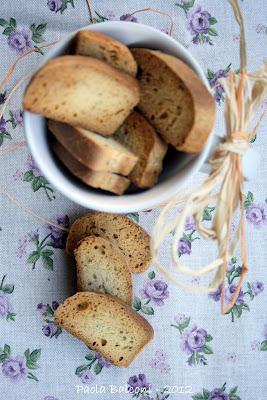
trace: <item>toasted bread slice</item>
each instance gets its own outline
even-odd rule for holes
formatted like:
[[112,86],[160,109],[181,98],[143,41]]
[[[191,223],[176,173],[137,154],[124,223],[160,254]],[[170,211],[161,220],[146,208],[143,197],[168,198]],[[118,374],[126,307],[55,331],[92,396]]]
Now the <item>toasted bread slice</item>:
[[148,268],[151,261],[150,244],[150,237],[140,226],[136,224],[124,215],[104,213],[102,212],[94,212],[92,213],[86,214],[76,220],[71,226],[67,240],[66,250],[69,255],[73,255],[79,241],[89,235],[99,235],[108,238],[114,245],[120,248],[128,260],[129,269],[133,273],[140,273],[144,271]]
[[197,153],[201,152],[213,127],[215,119],[215,102],[211,94],[196,73],[184,63],[175,57],[156,51],[141,48],[131,49],[139,68],[138,78],[140,83],[141,91],[141,99],[138,107],[141,112],[166,142],[174,146],[177,150],[190,153]]
[[74,252],[76,261],[77,271],[77,279],[78,291],[91,291],[95,292],[108,293],[118,298],[127,304],[132,305],[132,280],[130,271],[128,267],[128,260],[119,248],[111,243],[110,240],[99,236],[91,235],[81,240]]
[[86,185],[108,191],[113,193],[119,195],[123,194],[130,184],[129,179],[119,175],[113,173],[105,172],[98,172],[93,170],[86,167],[73,157],[71,153],[64,148],[57,140],[52,143],[52,148],[55,153],[59,159],[72,174],[84,182]]
[[77,32],[75,43],[75,53],[80,55],[89,56],[99,59],[106,62],[112,66],[121,70],[135,77],[137,72],[137,65],[128,47],[116,40],[111,37],[99,32],[84,30]]
[[153,329],[149,323],[141,316],[132,310],[132,308],[109,294],[105,294],[90,292],[79,292],[65,300],[63,304],[59,306],[55,312],[55,323],[66,330],[74,336],[83,341],[87,346],[96,351],[112,363],[120,367],[127,367],[152,339],[154,334]]
[[84,128],[105,135],[111,135],[120,127],[133,108],[139,102],[139,88],[136,80],[124,72],[120,71],[101,61],[90,57],[74,55],[64,56],[51,60],[34,75],[25,91],[23,103],[26,110],[35,113],[40,114],[48,118]]
[[162,162],[167,150],[167,144],[159,137],[154,129],[139,112],[133,112],[126,120],[121,128],[115,133],[114,138],[122,144],[126,146],[134,153],[138,156],[138,162],[129,175],[129,178],[133,184],[141,188],[148,188],[155,185],[162,170]]
[[105,137],[82,128],[76,128],[60,122],[50,120],[48,123],[48,128],[54,135],[59,142],[79,161],[87,167],[96,171],[112,172],[124,175],[128,175],[130,173],[137,162],[137,156],[125,146],[119,143],[112,137]]

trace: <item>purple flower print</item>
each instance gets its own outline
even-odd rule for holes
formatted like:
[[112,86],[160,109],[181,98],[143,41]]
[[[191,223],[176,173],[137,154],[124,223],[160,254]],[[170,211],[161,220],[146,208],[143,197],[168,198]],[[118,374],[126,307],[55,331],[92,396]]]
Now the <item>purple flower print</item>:
[[251,344],[251,350],[254,351],[259,351],[260,349],[260,345],[261,345],[260,341],[256,340],[254,340]]
[[15,121],[17,125],[22,126],[23,122],[23,110],[21,109],[16,110],[14,113],[13,113]]
[[210,84],[212,88],[213,87],[217,85],[218,83],[219,85],[219,79],[222,78],[223,78],[228,76],[228,72],[224,71],[226,70],[220,69],[218,71],[213,74],[213,78],[210,80]]
[[222,85],[220,84],[219,79],[222,78],[226,77],[228,74],[229,73],[222,69],[219,69],[218,71],[214,73],[213,77],[210,81],[210,84],[212,88],[215,88],[215,92],[214,97],[215,95],[215,101],[220,104],[221,100],[223,100],[225,91]]
[[151,280],[147,282],[146,282],[145,286],[140,291],[141,296],[143,299],[147,299],[153,303],[151,304],[157,305],[155,306],[160,306],[164,305],[164,300],[169,297],[168,287],[167,283],[164,282],[160,280]]
[[214,389],[211,393],[209,397],[208,396],[208,400],[229,400],[229,398],[228,394],[224,392],[220,389]]
[[189,256],[191,253],[191,242],[185,239],[186,238],[181,238],[179,244],[179,246],[178,250],[180,255],[188,254]]
[[[16,170],[14,174],[13,173],[13,177],[14,181],[18,181],[22,180],[23,174],[20,170]],[[20,238],[19,243],[21,240]]]
[[11,314],[13,310],[8,296],[4,293],[1,293],[0,291],[0,318],[2,319],[7,317],[10,312]]
[[[47,234],[51,234],[50,235],[51,244],[53,248],[57,248],[64,249],[65,247],[65,243],[67,235],[67,232],[64,231],[51,225],[46,225],[46,228]],[[69,224],[69,218],[66,214],[62,216],[56,216],[52,218],[52,222],[63,227],[68,228]]]
[[109,10],[107,12],[106,10],[105,16],[107,20],[115,20],[115,15],[113,11]]
[[170,366],[166,361],[167,357],[166,353],[163,352],[158,350],[157,352],[156,350],[155,356],[150,362],[149,364],[151,368],[158,370],[160,373],[165,374],[169,373],[171,371],[171,367]]
[[177,314],[174,318],[175,321],[178,325],[186,319],[186,318],[185,314]]
[[59,304],[57,301],[53,301],[52,304],[52,308],[54,311],[58,308]]
[[267,205],[264,203],[252,203],[246,210],[246,218],[249,222],[253,224],[255,228],[259,229],[260,228],[267,224]]
[[46,400],[58,400],[56,397],[52,396],[47,396],[43,399]]
[[208,11],[204,11],[199,5],[188,12],[187,19],[186,29],[193,35],[195,35],[201,33],[207,34],[210,27],[210,21],[211,15]]
[[111,364],[106,358],[102,357],[99,353],[95,353],[96,358],[98,362],[98,363],[101,367],[105,367],[109,368],[111,365]]
[[138,21],[138,19],[136,17],[129,14],[124,14],[126,15],[122,15],[120,18],[121,21],[127,21],[137,23]]
[[256,296],[262,292],[263,292],[264,288],[264,283],[260,281],[256,281],[251,283],[251,288],[254,295]]
[[47,5],[50,11],[57,13],[57,12],[61,10],[63,4],[62,0],[48,0]]
[[89,370],[85,370],[84,372],[83,370],[79,376],[80,378],[82,383],[87,384],[88,384],[92,383],[95,379],[95,375]]
[[218,71],[214,72],[209,69],[208,68],[207,75],[211,88],[214,88],[215,92],[214,94],[216,102],[220,104],[224,99],[224,94],[225,92],[223,87],[220,83],[220,79],[223,78],[227,77],[231,68],[231,64],[230,64],[224,69],[219,69]]
[[47,324],[42,327],[42,331],[44,335],[51,338],[57,334],[58,330],[57,326],[52,322]]
[[3,116],[2,118],[1,116],[0,121],[0,133],[2,133],[6,131],[6,121]]
[[194,230],[196,229],[195,220],[193,216],[189,217],[187,217],[185,223],[185,230],[187,231]]
[[26,164],[27,168],[30,170],[35,174],[39,174],[40,172],[40,171],[35,162],[31,154],[28,154]]
[[[238,285],[232,284],[227,288],[226,287],[225,294],[225,298],[228,303],[230,303],[232,299],[234,293],[235,293],[237,286]],[[238,295],[237,299],[235,303],[236,305],[243,304],[244,302],[244,293],[241,289]]]
[[227,357],[227,361],[234,363],[236,362],[237,358],[237,357],[236,353],[232,352],[233,353],[228,353]]
[[47,305],[42,303],[39,303],[37,306],[37,311],[39,311],[42,315],[46,315],[47,311]]
[[221,284],[216,291],[209,293],[208,297],[209,295],[209,299],[210,298],[216,302],[218,302],[220,300],[221,296],[221,292],[222,292],[221,288]]
[[142,391],[148,390],[150,388],[150,384],[148,383],[147,382],[145,374],[140,374],[137,376],[131,376],[128,381],[128,392],[132,393],[136,392],[135,393]]
[[3,373],[6,377],[10,378],[11,381],[16,382],[20,381],[22,379],[26,378],[27,374],[27,370],[24,357],[20,356],[16,356],[18,357],[7,357],[4,361],[2,365],[2,371]]
[[264,339],[267,339],[267,324],[265,324],[264,327],[262,334],[263,334]]
[[181,345],[182,351],[187,352],[185,353],[190,354],[196,352],[200,352],[202,351],[206,341],[205,339],[207,335],[207,333],[204,329],[200,328],[199,328],[195,325],[192,326],[192,327],[185,331],[182,335],[182,341]]
[[22,53],[32,48],[32,33],[30,29],[26,28],[21,28],[23,29],[14,29],[10,34],[8,38],[8,45],[19,53]]

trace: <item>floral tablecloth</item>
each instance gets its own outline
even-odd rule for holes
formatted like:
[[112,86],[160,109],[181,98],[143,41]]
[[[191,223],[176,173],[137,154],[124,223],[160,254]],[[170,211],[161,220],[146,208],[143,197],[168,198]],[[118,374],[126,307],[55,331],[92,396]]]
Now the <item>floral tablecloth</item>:
[[[128,399],[157,400],[181,398],[199,400],[265,400],[267,391],[267,299],[266,280],[267,238],[267,191],[266,118],[253,145],[263,158],[255,180],[245,184],[245,199],[249,268],[249,274],[235,305],[229,314],[222,316],[219,308],[220,290],[208,295],[194,295],[175,288],[163,278],[154,266],[140,276],[134,276],[134,309],[149,320],[155,331],[155,339],[127,370],[113,367],[103,358],[89,350],[86,346],[55,326],[52,318],[59,302],[75,292],[75,267],[64,251],[65,234],[50,225],[33,218],[5,195],[1,195],[0,236],[0,399],[73,400],[88,396],[97,399]],[[222,116],[224,93],[217,79],[239,68],[239,32],[227,1],[199,0],[132,0],[94,0],[93,11],[94,23],[109,20],[129,20],[133,23],[146,23],[170,34],[170,21],[168,17],[147,10],[130,16],[134,11],[151,7],[168,13],[174,21],[173,37],[186,46],[199,61],[214,91],[218,110],[217,132],[223,133],[223,120]],[[40,62],[42,55],[41,45],[62,37],[66,33],[90,23],[86,0],[2,0],[0,14],[0,46],[1,80],[18,56],[33,48],[37,51],[20,61],[5,91],[0,94],[0,103],[4,104],[9,93],[19,79]],[[47,220],[51,220],[66,227],[85,210],[65,198],[50,185],[38,169],[25,146],[14,151],[0,154],[1,189],[9,192],[12,198]],[[251,70],[258,68],[266,55],[267,39],[267,14],[266,1],[239,0],[245,20],[248,46],[248,61]],[[23,113],[21,109],[21,92],[12,97],[0,122],[0,151],[23,140]],[[185,261],[198,265],[203,264],[210,252],[205,242],[198,238],[193,219],[188,219],[178,251]],[[229,265],[226,284],[226,299],[231,299],[241,270],[239,252]],[[130,215],[150,232],[159,210]],[[214,211],[212,205],[205,210],[203,219],[210,221]],[[167,265],[171,260],[166,252],[163,262]],[[193,185],[202,177],[198,175]]]

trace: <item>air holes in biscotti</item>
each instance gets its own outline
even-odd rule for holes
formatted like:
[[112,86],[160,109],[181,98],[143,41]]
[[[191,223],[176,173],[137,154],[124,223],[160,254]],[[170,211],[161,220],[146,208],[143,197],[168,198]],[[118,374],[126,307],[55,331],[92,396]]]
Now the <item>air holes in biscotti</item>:
[[95,340],[93,343],[93,346],[97,345],[96,344]]
[[76,118],[77,117],[77,113],[73,113],[73,117]]
[[95,247],[94,245],[94,249],[98,249],[98,248],[97,244]]
[[159,118],[162,119],[166,119],[168,117],[168,113],[166,112],[165,112],[161,114]]
[[86,302],[82,302],[84,303],[80,303],[77,305],[77,309],[80,311],[84,310],[88,308],[88,303]]
[[155,118],[155,116],[153,114],[150,119],[153,121]]
[[113,234],[113,238],[116,239],[118,239],[118,235],[117,234]]
[[119,361],[122,361],[124,357],[122,355],[119,359]]
[[104,346],[107,344],[107,340],[103,339],[101,339],[101,345]]
[[138,67],[138,70],[136,78],[139,79],[141,79],[143,74],[143,71],[141,67]]
[[102,250],[101,253],[103,255],[105,255],[106,254],[104,250]]

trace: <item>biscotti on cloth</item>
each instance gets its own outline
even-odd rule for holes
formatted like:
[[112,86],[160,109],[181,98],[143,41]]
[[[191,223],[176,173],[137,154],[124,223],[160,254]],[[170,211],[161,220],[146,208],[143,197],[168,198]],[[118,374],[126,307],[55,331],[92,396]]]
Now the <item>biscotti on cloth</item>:
[[89,235],[99,235],[108,238],[112,244],[118,247],[123,252],[127,259],[129,268],[132,273],[140,273],[146,270],[149,266],[151,261],[150,244],[150,237],[142,228],[124,215],[99,212],[91,212],[93,213],[86,214],[75,220],[71,227],[67,238],[66,251],[69,255],[73,255],[75,249],[80,241]]
[[77,271],[77,281],[78,291],[90,291],[108,293],[118,298],[127,304],[132,305],[132,280],[130,271],[128,265],[128,261],[126,257],[120,249],[112,244],[109,239],[103,237],[91,235],[93,236],[88,236],[81,240],[74,252],[75,256]]
[[78,292],[73,296],[68,298],[56,309],[54,321],[57,325],[65,329],[74,336],[83,341],[87,346],[96,351],[112,363],[120,367],[127,367],[134,359],[152,339],[154,334],[151,325],[141,316],[132,310],[132,308],[111,295],[91,292]]

